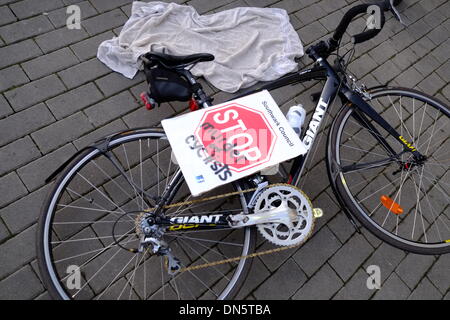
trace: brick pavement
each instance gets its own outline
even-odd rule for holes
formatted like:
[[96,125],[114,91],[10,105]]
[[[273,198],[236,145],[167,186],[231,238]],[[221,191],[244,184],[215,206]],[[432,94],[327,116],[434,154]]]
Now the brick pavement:
[[[143,117],[138,95],[143,87],[142,74],[131,81],[112,72],[95,58],[99,42],[117,35],[132,9],[129,0],[0,0],[0,299],[48,299],[47,294],[39,278],[36,264],[35,243],[36,220],[47,188],[44,184],[45,177],[74,152],[101,136],[129,127],[157,124],[161,119],[185,108],[179,104],[155,110]],[[358,235],[339,209],[326,179],[322,142],[309,168],[310,173],[304,184],[304,189],[325,212],[312,238],[298,250],[290,250],[275,257],[256,258],[248,279],[237,298],[244,299],[450,299],[450,256],[433,257],[408,254],[384,244],[365,231]],[[349,69],[368,86],[387,83],[415,88],[430,93],[449,104],[450,2],[443,0],[405,0],[400,9],[410,27],[405,28],[391,17],[380,35],[358,47]],[[330,34],[348,6],[360,1],[350,0],[177,0],[193,6],[201,13],[209,13],[240,6],[262,6],[286,9],[305,46]],[[294,102],[302,102],[309,112],[314,109],[308,95],[320,88],[317,84],[309,83],[279,89],[271,92],[285,111]],[[65,6],[75,3],[81,6],[82,30],[68,30],[65,26]],[[382,267],[382,289],[377,291],[366,289],[366,268],[371,263]],[[208,88],[218,103],[231,96]],[[309,63],[305,56],[300,65]]]

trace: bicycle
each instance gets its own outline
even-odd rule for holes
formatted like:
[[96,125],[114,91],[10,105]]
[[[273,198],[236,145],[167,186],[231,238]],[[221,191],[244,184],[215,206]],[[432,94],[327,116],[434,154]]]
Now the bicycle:
[[[315,220],[322,213],[313,207],[307,195],[297,188],[309,152],[293,159],[286,183],[269,184],[267,177],[257,173],[195,199],[191,197],[162,127],[129,130],[113,134],[78,152],[52,174],[46,181],[56,180],[46,200],[39,220],[37,248],[40,272],[51,296],[60,299],[162,299],[229,299],[235,296],[249,273],[252,257],[272,253],[301,245],[311,234]],[[248,94],[312,80],[326,80],[314,114],[301,138],[310,151],[329,106],[338,96],[343,103],[330,128],[327,144],[327,170],[331,186],[344,212],[355,226],[359,223],[380,239],[400,249],[420,254],[442,254],[450,252],[450,238],[448,200],[449,158],[449,107],[432,97],[411,89],[382,87],[368,89],[358,84],[347,75],[345,56],[338,55],[333,66],[327,60],[340,46],[341,39],[352,20],[358,15],[366,12],[370,4],[363,4],[352,8],[345,14],[332,37],[309,47],[305,53],[315,62],[312,68],[291,73],[244,94]],[[146,92],[142,97],[148,108],[152,108],[156,101],[190,100],[192,109],[210,107],[212,101],[188,69],[197,63],[214,59],[210,54],[175,56],[158,53],[148,53],[142,57],[151,86],[171,87],[172,96]],[[265,239],[280,247],[256,253],[256,228]],[[354,45],[376,37],[382,28],[365,31],[353,37]],[[385,25],[384,11],[390,10],[397,14],[391,0],[375,4],[382,9],[381,26]],[[161,70],[170,76],[170,81],[158,84],[153,76]]]

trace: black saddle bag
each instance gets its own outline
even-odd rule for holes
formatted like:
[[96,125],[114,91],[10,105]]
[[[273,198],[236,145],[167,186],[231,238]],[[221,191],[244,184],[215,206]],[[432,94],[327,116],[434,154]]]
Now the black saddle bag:
[[192,96],[192,89],[190,83],[178,73],[172,70],[163,67],[158,65],[149,68],[145,66],[144,70],[149,86],[148,90],[150,97],[154,99],[158,103],[174,101],[189,101]]

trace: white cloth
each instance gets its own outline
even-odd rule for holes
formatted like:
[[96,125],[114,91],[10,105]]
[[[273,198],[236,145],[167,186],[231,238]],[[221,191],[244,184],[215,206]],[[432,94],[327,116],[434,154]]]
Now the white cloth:
[[140,67],[139,56],[150,51],[179,55],[199,53],[209,53],[215,56],[215,61],[198,63],[191,71],[196,76],[202,76],[221,91],[234,92],[241,88],[250,86],[259,81],[268,81],[276,79],[289,72],[296,70],[297,64],[293,58],[303,56],[303,47],[297,34],[289,21],[289,17],[285,9],[242,7],[207,15],[199,15],[193,7],[174,3],[152,2],[133,2],[131,16],[124,26],[119,36],[101,43],[96,57],[110,68],[132,79]]

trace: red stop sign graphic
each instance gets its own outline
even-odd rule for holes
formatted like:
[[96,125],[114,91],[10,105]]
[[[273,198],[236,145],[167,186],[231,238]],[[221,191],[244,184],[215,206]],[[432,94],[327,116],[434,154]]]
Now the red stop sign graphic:
[[204,147],[209,156],[220,162],[229,166],[230,170],[240,172],[247,170],[270,160],[271,154],[275,145],[277,137],[271,126],[262,112],[236,103],[230,103],[230,104],[205,112],[195,133],[197,137]]

